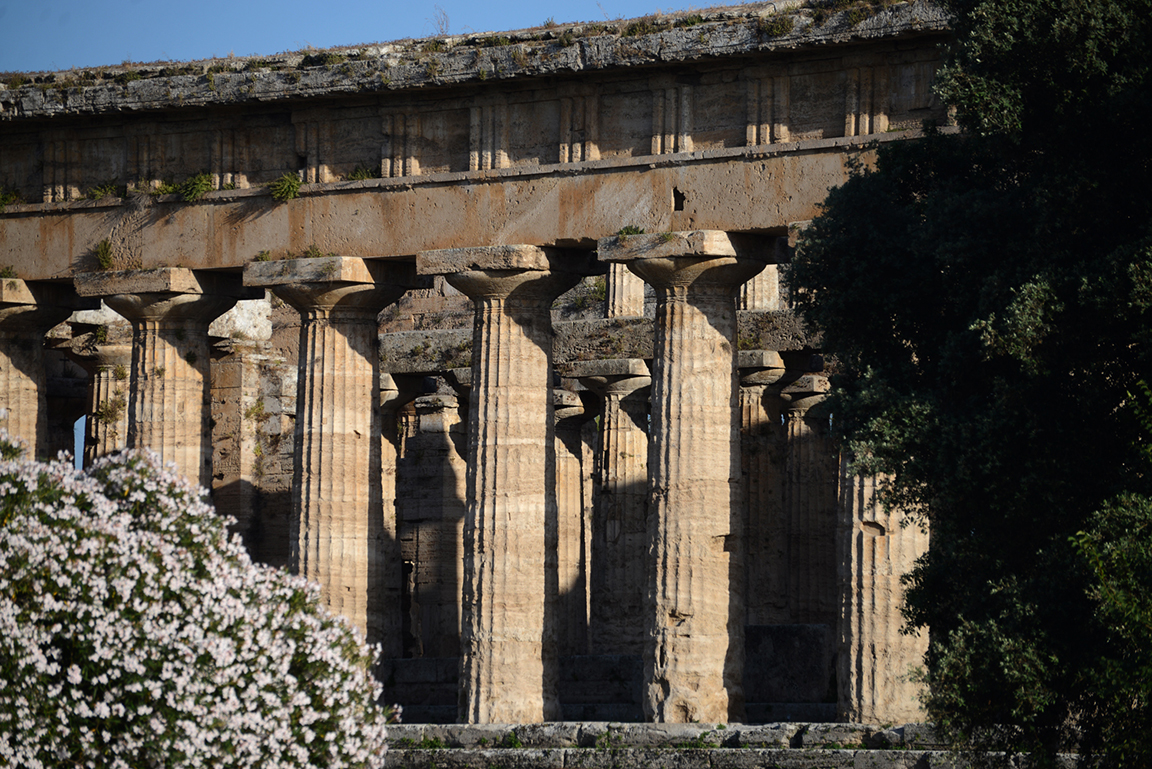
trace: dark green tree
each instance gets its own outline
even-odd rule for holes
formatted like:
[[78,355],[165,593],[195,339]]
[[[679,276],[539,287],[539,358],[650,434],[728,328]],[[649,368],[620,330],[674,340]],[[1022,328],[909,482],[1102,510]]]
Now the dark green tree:
[[932,527],[932,549],[908,578],[907,617],[911,625],[931,628],[924,674],[928,714],[958,746],[1028,752],[1043,765],[1060,750],[1077,749],[1114,765],[1152,765],[1147,675],[1152,659],[1152,630],[1135,618],[1148,607],[1149,513],[1152,481],[1131,396],[1152,375],[1152,146],[1144,136],[1152,121],[1152,2],[1148,0],[952,0],[956,38],[937,83],[938,95],[955,109],[961,132],[886,147],[829,196],[823,212],[806,232],[789,276],[797,307],[840,361],[834,421],[858,459],[859,470],[888,475],[885,499]]

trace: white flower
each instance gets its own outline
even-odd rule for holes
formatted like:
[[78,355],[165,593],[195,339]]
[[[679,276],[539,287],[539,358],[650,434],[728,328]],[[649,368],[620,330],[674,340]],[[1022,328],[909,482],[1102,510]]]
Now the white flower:
[[226,534],[227,522],[202,501],[200,493],[148,454],[127,454],[101,461],[90,472],[79,472],[65,464],[0,461],[0,519],[5,521],[0,539],[0,765],[53,766],[66,754],[71,766],[141,766],[382,767],[385,731],[383,711],[375,705],[381,689],[368,671],[378,651],[366,648],[347,623],[331,617],[320,607],[317,586],[251,562],[237,537]]

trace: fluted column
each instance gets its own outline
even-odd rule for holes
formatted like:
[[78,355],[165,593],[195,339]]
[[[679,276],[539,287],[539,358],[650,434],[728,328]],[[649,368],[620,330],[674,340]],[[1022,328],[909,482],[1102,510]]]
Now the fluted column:
[[900,510],[889,510],[876,499],[877,478],[854,475],[847,457],[841,464],[841,494],[838,532],[841,603],[839,626],[838,710],[841,720],[866,723],[910,723],[924,720],[918,697],[920,687],[909,679],[912,669],[922,666],[928,640],[926,632],[902,635],[904,590],[900,580],[928,548],[928,533],[919,521],[902,526]]
[[585,521],[582,425],[586,419],[584,407],[578,394],[569,390],[553,389],[555,437],[555,480],[554,487],[557,590],[556,631],[558,653],[562,655],[588,654],[587,579],[587,544],[584,539]]
[[735,295],[739,285],[759,272],[772,255],[761,239],[709,231],[607,238],[599,242],[600,259],[622,262],[657,290],[649,464],[650,490],[648,528],[652,559],[647,591],[645,656],[645,716],[658,722],[743,721],[743,683],[744,638],[743,559],[744,520],[741,499],[735,339],[736,328]]
[[384,536],[379,400],[380,382],[377,315],[417,282],[411,265],[342,256],[248,264],[244,277],[247,285],[267,287],[301,313],[293,488],[294,492],[289,561],[291,570],[320,584],[322,599],[331,610],[345,616],[364,632],[370,643],[381,639],[385,622],[379,580],[382,573],[379,548]]
[[237,275],[196,271],[183,268],[161,268],[153,270],[82,274],[75,277],[76,290],[83,296],[101,297],[110,308],[126,318],[133,327],[133,345],[128,402],[127,447],[152,449],[205,489],[211,489],[211,447],[208,325],[251,292],[245,292]]
[[378,536],[377,560],[379,577],[378,586],[379,594],[380,620],[378,641],[381,645],[381,658],[386,659],[400,658],[403,653],[403,632],[402,599],[404,583],[398,521],[396,480],[400,443],[398,424],[398,411],[419,395],[419,378],[382,373],[380,377],[381,512],[382,522]]
[[644,646],[645,617],[644,594],[647,575],[648,534],[646,517],[648,489],[647,479],[649,390],[652,381],[646,363],[639,359],[576,362],[571,368],[585,385],[602,396],[604,404],[600,427],[600,446],[597,471],[599,490],[592,522],[590,633],[591,651],[596,654],[641,654]]
[[0,409],[6,409],[6,416],[0,419],[0,426],[6,427],[12,436],[22,438],[26,443],[26,456],[35,457],[46,449],[48,427],[46,405],[46,379],[44,349],[44,336],[47,331],[66,318],[81,305],[69,287],[25,281],[15,278],[2,278],[0,282]]
[[610,264],[607,277],[606,318],[644,316],[644,283],[640,278],[630,272],[624,264]]
[[128,404],[132,358],[132,345],[96,344],[90,357],[78,358],[89,374],[89,406],[85,429],[84,464],[89,465],[98,458],[122,449],[127,446]]
[[741,447],[744,500],[747,511],[747,625],[787,624],[787,526],[783,514],[784,433],[781,418],[781,400],[772,387],[784,374],[784,363],[778,352],[764,350],[739,351]]
[[475,306],[468,459],[468,504],[465,522],[464,582],[459,720],[470,723],[529,723],[560,718],[556,687],[556,651],[554,619],[556,580],[545,568],[547,493],[554,480],[552,405],[550,391],[552,346],[551,303],[593,267],[585,254],[528,246],[501,246],[424,252],[417,255],[420,273],[445,275],[449,283],[472,299]]
[[784,415],[787,449],[784,503],[789,520],[789,593],[792,622],[804,624],[817,623],[835,627],[839,597],[836,576],[836,544],[837,488],[839,468],[838,448],[829,434],[828,414],[821,405],[828,389],[827,379],[820,374],[806,374],[784,388],[781,395],[788,401]]
[[449,657],[459,656],[460,610],[463,574],[463,529],[466,501],[465,426],[461,420],[456,399],[448,395],[431,394],[416,398],[417,429],[409,444],[409,462],[412,468],[402,504],[401,539],[406,561],[412,563],[411,586],[411,623],[414,645],[420,656]]

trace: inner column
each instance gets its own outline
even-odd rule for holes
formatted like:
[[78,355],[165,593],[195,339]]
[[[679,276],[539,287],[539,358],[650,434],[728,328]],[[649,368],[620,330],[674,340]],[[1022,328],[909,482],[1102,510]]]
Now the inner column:
[[743,597],[743,523],[737,408],[735,292],[742,283],[761,271],[772,255],[764,239],[715,231],[686,232],[605,238],[599,242],[600,259],[623,263],[657,291],[649,467],[648,535],[651,552],[646,599],[647,626],[644,653],[646,718],[658,722],[743,721],[744,602]]
[[644,644],[644,594],[646,578],[647,536],[646,510],[647,506],[648,402],[651,379],[647,366],[641,358],[574,362],[570,368],[585,385],[605,398],[600,427],[599,493],[593,514],[590,580],[591,599],[589,636],[593,654],[641,654]]
[[468,723],[530,723],[561,718],[556,686],[557,665],[554,620],[557,581],[546,578],[546,495],[556,473],[550,449],[555,438],[550,385],[553,332],[550,311],[553,300],[596,267],[587,253],[514,245],[421,252],[416,263],[421,274],[444,274],[449,283],[472,299],[475,307],[468,454],[468,501],[464,530],[464,571],[459,720]]
[[46,408],[46,374],[44,366],[44,336],[49,329],[66,319],[80,305],[69,287],[34,283],[15,278],[0,279],[0,408],[6,409],[6,415],[0,419],[0,426],[6,427],[11,436],[22,438],[26,444],[26,457],[34,458],[47,449],[48,418]]
[[[399,610],[397,592],[380,590],[382,549],[394,533],[385,531],[382,492],[380,389],[377,315],[417,282],[412,265],[336,256],[249,264],[244,271],[246,285],[267,287],[301,313],[293,490],[289,564],[292,571],[320,584],[323,601],[332,610],[350,619],[372,644],[381,641],[384,627],[395,628]],[[387,597],[396,605],[384,606]]]
[[109,307],[130,321],[134,333],[127,408],[128,420],[126,445],[130,448],[149,448],[178,466],[179,471],[205,489],[211,489],[211,447],[208,328],[212,321],[230,309],[239,298],[250,298],[253,293],[244,291],[238,275],[191,270],[184,268],[160,268],[152,270],[81,274],[75,277],[76,290],[83,296],[102,297]]

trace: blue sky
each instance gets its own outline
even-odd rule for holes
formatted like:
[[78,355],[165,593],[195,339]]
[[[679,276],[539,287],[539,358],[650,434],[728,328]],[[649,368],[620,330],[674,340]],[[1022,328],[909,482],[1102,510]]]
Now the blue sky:
[[343,3],[339,0],[121,0],[0,0],[0,72],[53,70],[159,60],[189,60],[230,55],[269,55],[292,50],[379,42],[438,34],[438,19],[445,20],[450,34],[517,29],[540,25],[550,18],[558,23],[635,17],[659,11],[685,10],[693,5],[661,6],[654,0],[506,0],[490,4],[463,0],[423,0]]

